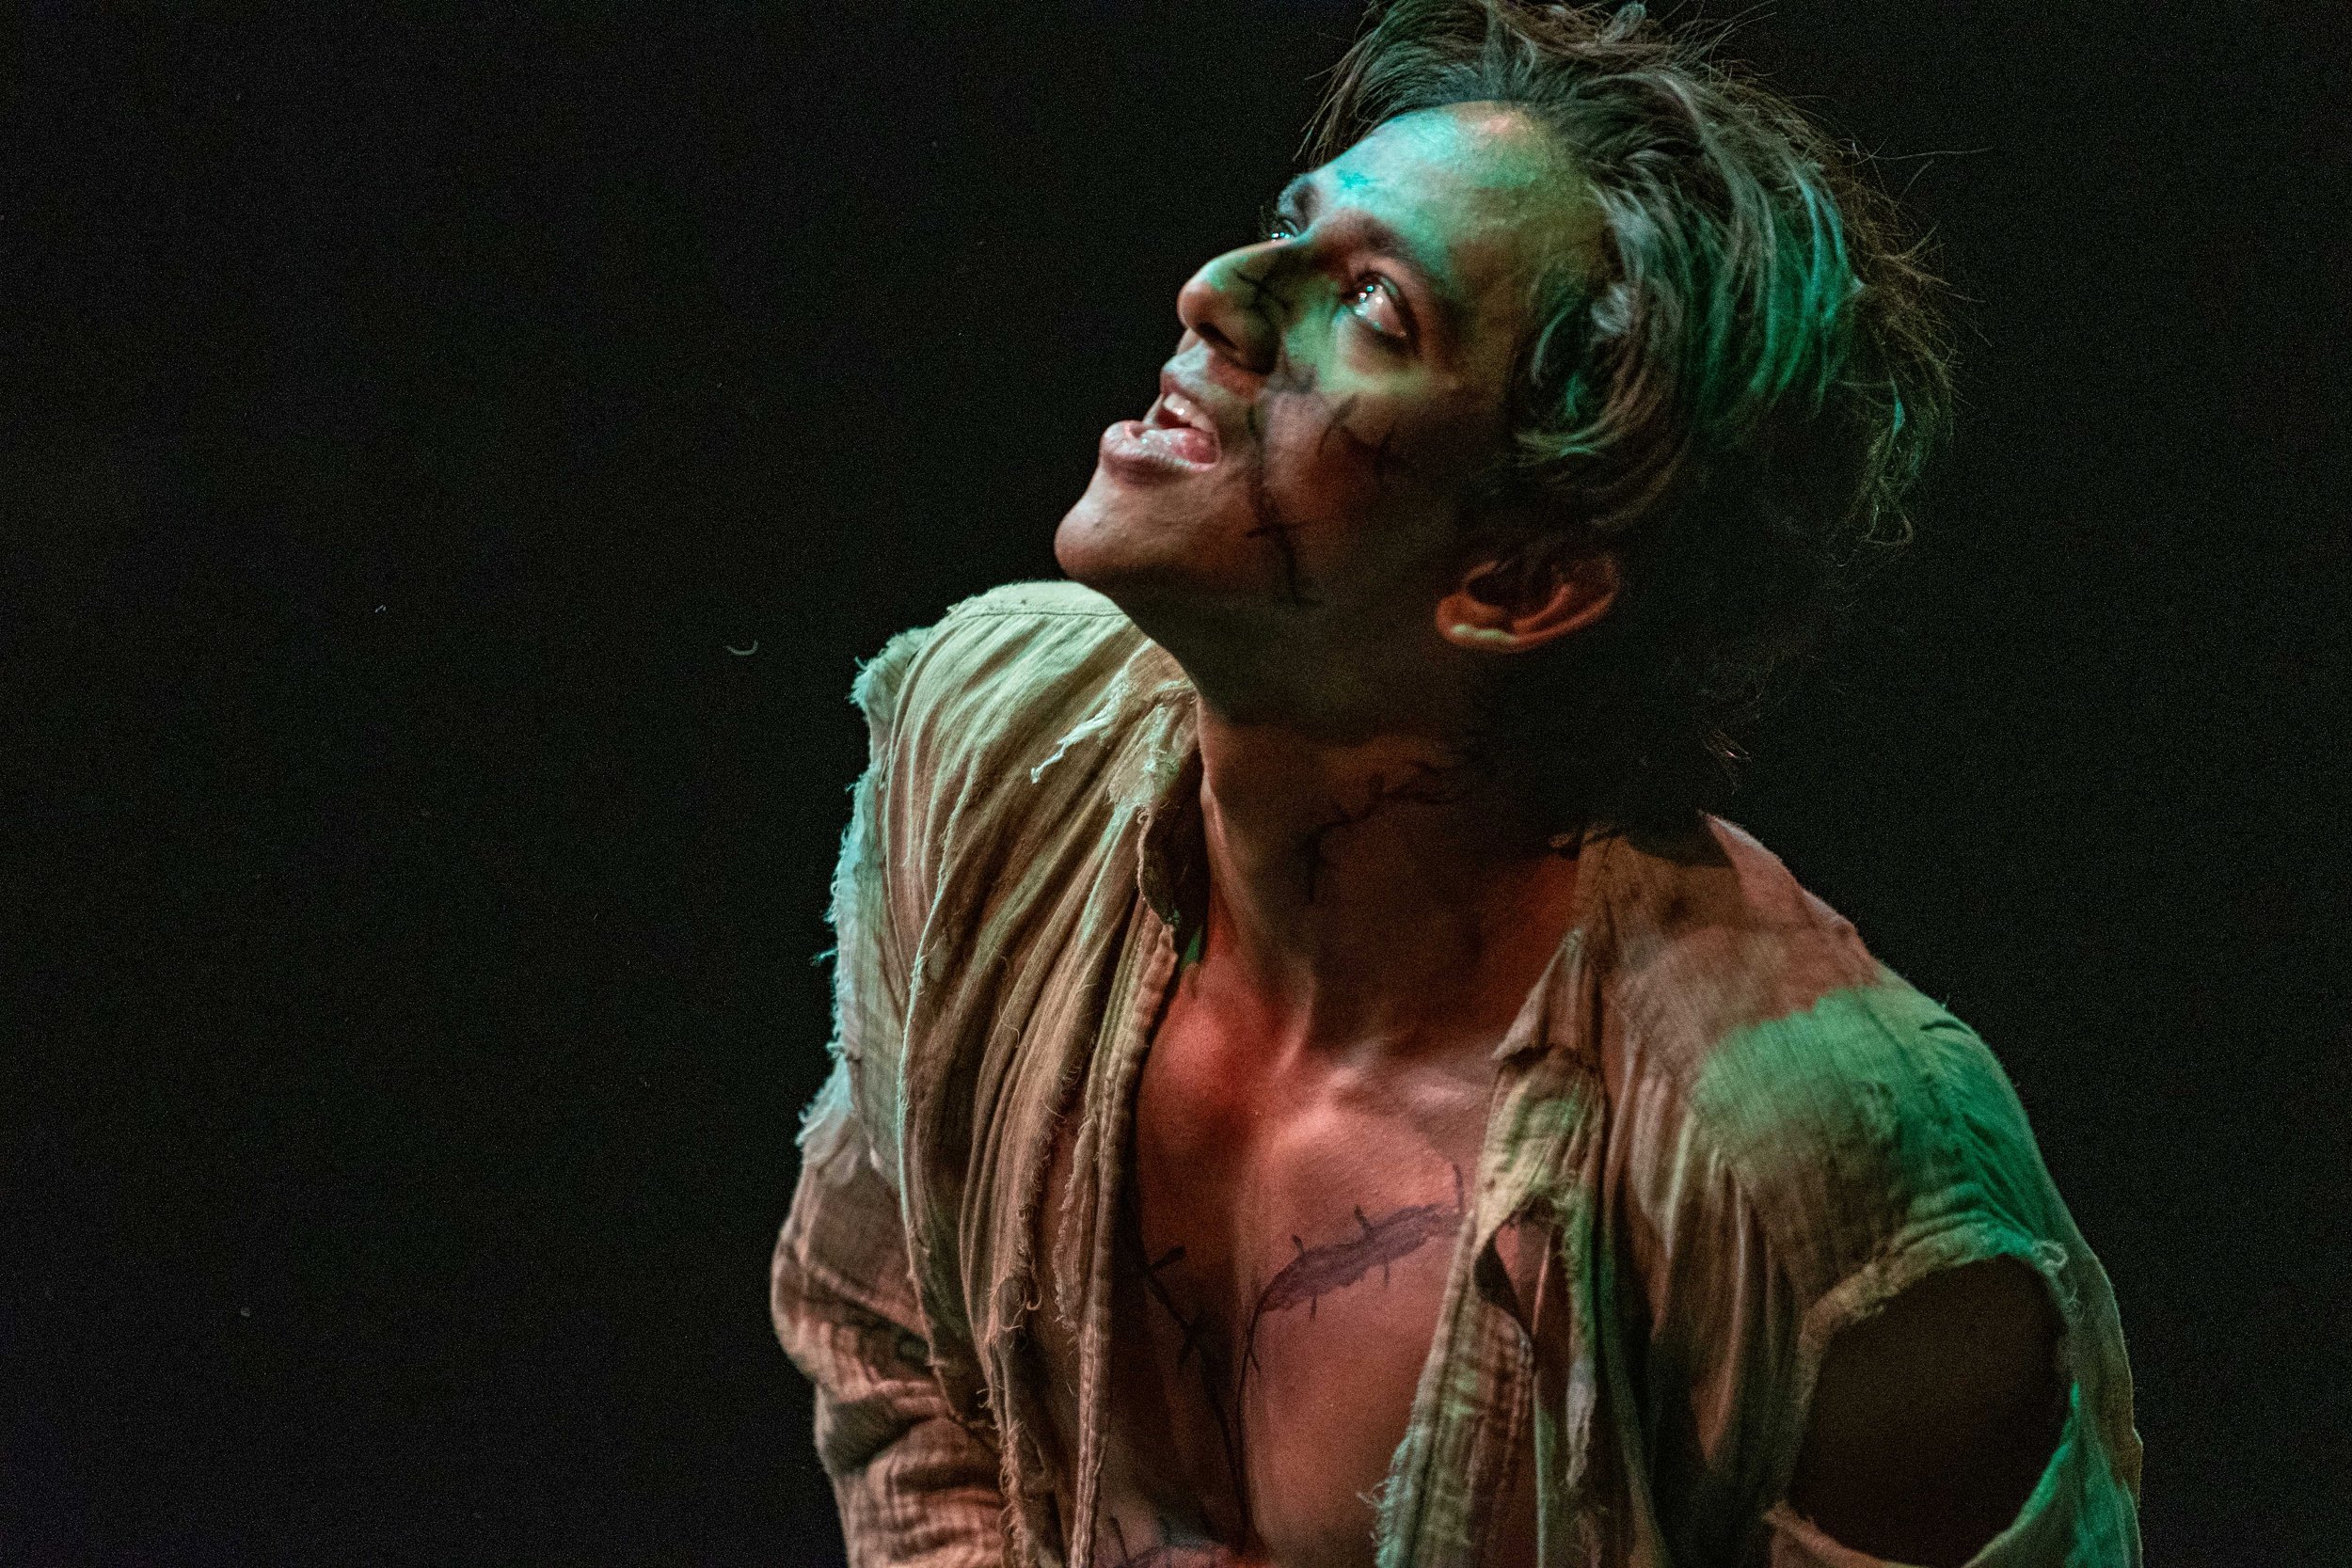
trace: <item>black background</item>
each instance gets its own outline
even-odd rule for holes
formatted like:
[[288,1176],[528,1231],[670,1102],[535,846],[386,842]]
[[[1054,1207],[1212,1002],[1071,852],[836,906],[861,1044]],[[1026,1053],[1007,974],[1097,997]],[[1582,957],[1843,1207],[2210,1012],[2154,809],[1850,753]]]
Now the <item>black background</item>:
[[[1147,403],[1190,268],[1248,234],[1354,8],[1227,2],[1045,8],[654,6],[155,15],[51,7],[10,14],[0,197],[0,546],[5,545],[8,965],[29,988],[7,1022],[6,1270],[0,1272],[0,1560],[9,1563],[786,1563],[839,1560],[803,1388],[765,1323],[765,1257],[790,1187],[796,1111],[822,1075],[824,886],[864,738],[845,695],[855,658],[990,583],[1052,573],[1051,527],[1086,482],[1099,428]],[[1734,816],[2001,1052],[2121,1302],[2138,1382],[2152,1561],[2339,1561],[2346,1528],[2344,858],[2344,72],[2331,8],[1778,3],[1735,48],[1887,161],[1970,302],[1962,436],[1928,498],[1922,544],[1823,675],[1768,735]]]

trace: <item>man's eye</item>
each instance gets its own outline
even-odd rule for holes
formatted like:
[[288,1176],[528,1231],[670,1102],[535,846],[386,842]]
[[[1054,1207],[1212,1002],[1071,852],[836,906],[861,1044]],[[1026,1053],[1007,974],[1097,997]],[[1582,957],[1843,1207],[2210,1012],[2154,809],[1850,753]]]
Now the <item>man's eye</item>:
[[[1369,274],[1360,278],[1343,296],[1343,304],[1375,335],[1393,346],[1408,346],[1412,336],[1403,305],[1393,284],[1380,275]],[[1295,218],[1279,210],[1263,210],[1258,227],[1260,243],[1284,242],[1300,238],[1302,232]]]
[[1347,302],[1350,310],[1377,335],[1399,343],[1409,341],[1409,331],[1394,290],[1388,280],[1375,275],[1361,279],[1348,293]]

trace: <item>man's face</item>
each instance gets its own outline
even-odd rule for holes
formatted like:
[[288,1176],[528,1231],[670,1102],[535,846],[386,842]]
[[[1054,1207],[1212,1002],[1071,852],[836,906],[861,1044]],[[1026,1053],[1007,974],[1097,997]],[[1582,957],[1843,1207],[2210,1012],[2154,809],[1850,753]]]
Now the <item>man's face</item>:
[[1349,728],[1382,721],[1377,709],[1410,701],[1449,650],[1436,633],[1436,609],[1465,565],[1459,525],[1465,495],[1502,451],[1507,379],[1548,270],[1592,255],[1601,226],[1587,188],[1550,137],[1519,111],[1479,103],[1391,119],[1284,192],[1269,238],[1212,260],[1183,288],[1177,304],[1185,329],[1147,417],[1110,427],[1089,488],[1058,527],[1056,554],[1068,574],[1111,596],[1202,682],[1204,693],[1273,713],[1305,705]]

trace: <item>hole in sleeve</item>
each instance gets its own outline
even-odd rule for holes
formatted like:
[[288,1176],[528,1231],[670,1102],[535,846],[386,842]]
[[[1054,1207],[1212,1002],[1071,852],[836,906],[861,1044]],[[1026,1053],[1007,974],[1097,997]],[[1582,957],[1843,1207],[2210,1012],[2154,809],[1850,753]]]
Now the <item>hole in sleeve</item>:
[[2063,1433],[2069,1389],[2058,1354],[2064,1326],[2044,1277],[2021,1259],[2002,1258],[1963,1264],[1928,1275],[1831,1340],[1816,1381],[1806,1432],[1789,1491],[1789,1506],[1840,1544],[1869,1556],[1934,1568],[1961,1565],[2017,1518]]

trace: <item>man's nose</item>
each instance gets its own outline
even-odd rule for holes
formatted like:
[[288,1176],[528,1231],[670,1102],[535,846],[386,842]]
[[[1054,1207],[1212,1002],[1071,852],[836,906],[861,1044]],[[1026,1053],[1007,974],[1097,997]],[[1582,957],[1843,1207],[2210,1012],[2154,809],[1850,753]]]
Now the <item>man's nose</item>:
[[1213,351],[1254,374],[1267,374],[1275,368],[1280,348],[1279,326],[1265,309],[1273,302],[1261,280],[1269,261],[1270,245],[1258,245],[1225,253],[1205,263],[1180,290],[1177,304],[1181,322],[1208,343]]

